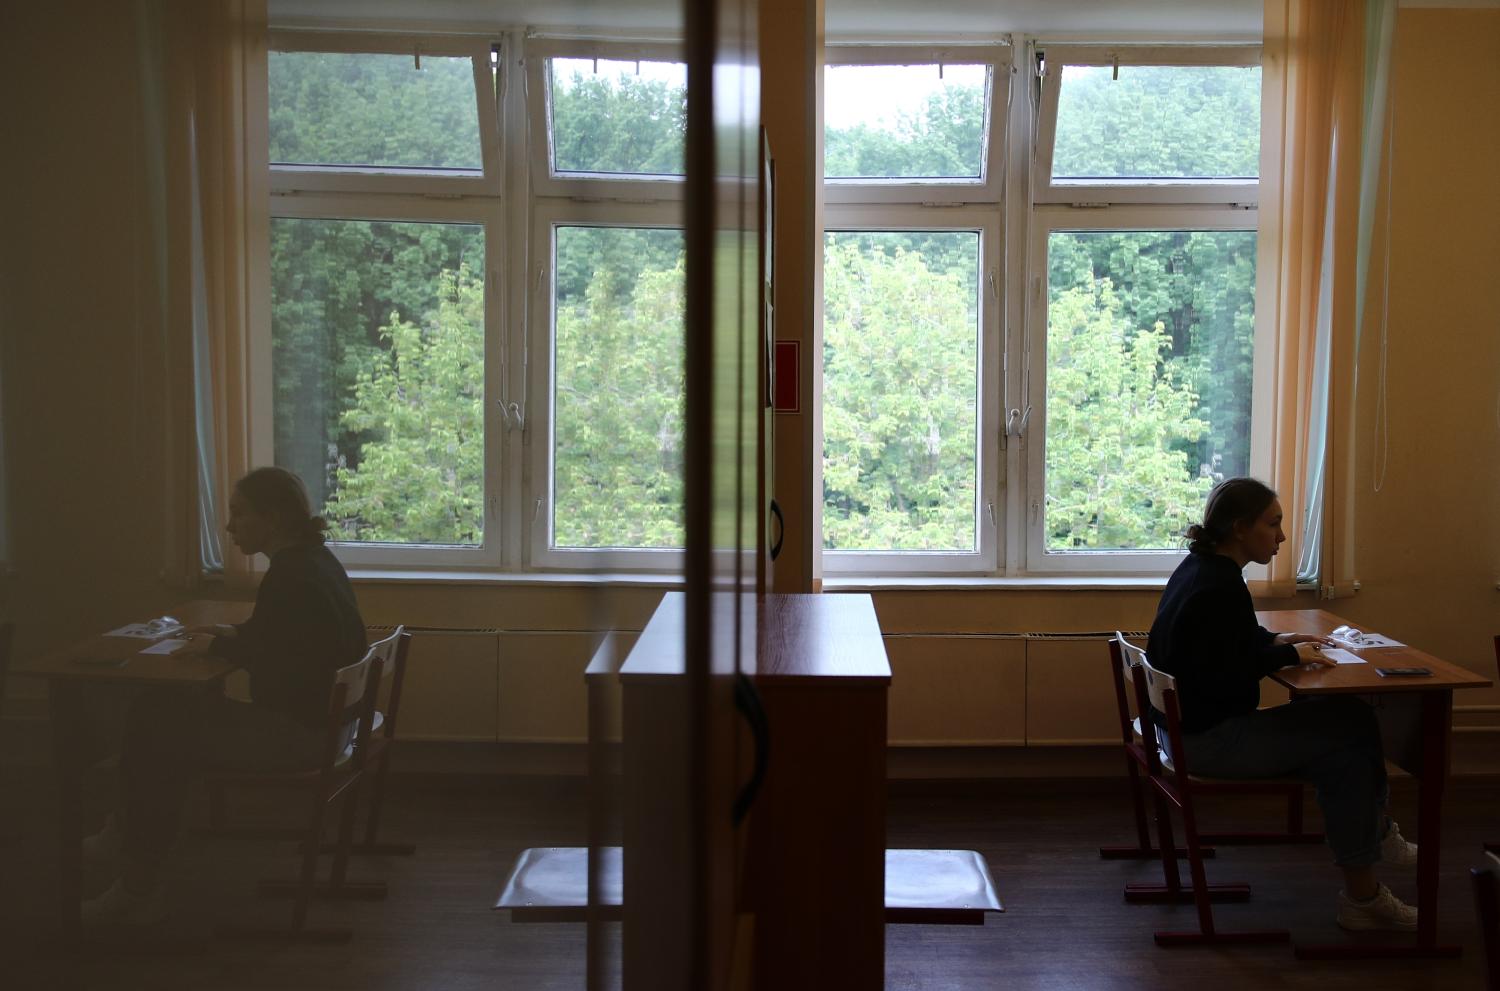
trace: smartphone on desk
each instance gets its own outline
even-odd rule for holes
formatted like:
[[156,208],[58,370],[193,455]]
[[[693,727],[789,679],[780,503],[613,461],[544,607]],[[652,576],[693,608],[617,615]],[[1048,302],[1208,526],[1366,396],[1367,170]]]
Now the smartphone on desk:
[[1376,672],[1383,677],[1417,677],[1430,676],[1432,672],[1428,668],[1422,667],[1377,667]]

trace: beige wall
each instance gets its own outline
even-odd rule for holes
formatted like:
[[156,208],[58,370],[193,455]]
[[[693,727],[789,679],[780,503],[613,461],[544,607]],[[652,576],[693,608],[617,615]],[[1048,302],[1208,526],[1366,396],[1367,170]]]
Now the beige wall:
[[[1500,123],[1500,10],[1402,10],[1399,15],[1394,66],[1395,153],[1392,186],[1386,408],[1378,409],[1379,339],[1373,327],[1366,335],[1358,371],[1356,510],[1358,595],[1335,604],[1350,617],[1494,678],[1493,636],[1500,633],[1500,306],[1495,301],[1500,267]],[[1500,690],[1462,693],[1458,705],[1500,704]],[[1381,265],[1380,243],[1371,270]]]
[[0,599],[0,615],[18,623],[18,650],[24,651],[78,629],[92,629],[137,615],[160,600],[159,576],[168,559],[167,519],[181,494],[168,480],[168,358],[150,241],[154,217],[148,198],[133,4],[67,0],[46,4],[7,4],[0,16],[0,75],[7,152],[0,157],[4,228],[0,243],[0,370],[2,374],[11,571]]

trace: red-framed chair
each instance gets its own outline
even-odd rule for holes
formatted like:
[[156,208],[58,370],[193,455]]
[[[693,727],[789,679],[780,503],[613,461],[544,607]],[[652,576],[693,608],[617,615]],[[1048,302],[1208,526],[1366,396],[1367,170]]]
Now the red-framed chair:
[[1489,991],[1500,991],[1500,857],[1493,852],[1487,852],[1488,865],[1470,870],[1485,964],[1485,988]]
[[1159,946],[1289,942],[1289,930],[1219,930],[1214,921],[1211,902],[1215,890],[1227,894],[1241,887],[1247,898],[1249,885],[1221,885],[1214,889],[1207,882],[1197,824],[1195,801],[1200,792],[1244,791],[1246,786],[1265,785],[1265,782],[1212,782],[1192,777],[1182,742],[1181,719],[1175,678],[1152,667],[1139,648],[1125,644],[1136,653],[1132,670],[1139,712],[1148,713],[1152,707],[1165,714],[1171,763],[1164,762],[1159,748],[1147,746],[1148,783],[1152,789],[1158,808],[1159,847],[1166,879],[1162,900],[1175,896],[1181,889],[1169,806],[1178,809],[1182,819],[1191,880],[1191,899],[1196,907],[1199,925],[1198,931],[1157,931],[1153,936]]
[[[1132,690],[1129,662],[1130,651],[1141,651],[1119,632],[1109,642],[1111,678],[1114,685],[1119,729],[1126,766],[1137,841],[1134,845],[1109,845],[1098,848],[1102,859],[1145,859],[1158,857],[1161,853],[1151,842],[1146,810],[1144,775],[1146,758],[1142,743],[1141,720],[1131,712],[1129,694]],[[1216,856],[1213,844],[1235,845],[1321,843],[1324,834],[1306,831],[1304,827],[1304,809],[1305,789],[1301,782],[1289,782],[1273,786],[1258,786],[1254,791],[1286,796],[1286,831],[1222,831],[1201,833],[1202,855],[1208,858]],[[1181,857],[1186,852],[1180,849],[1176,852]]]

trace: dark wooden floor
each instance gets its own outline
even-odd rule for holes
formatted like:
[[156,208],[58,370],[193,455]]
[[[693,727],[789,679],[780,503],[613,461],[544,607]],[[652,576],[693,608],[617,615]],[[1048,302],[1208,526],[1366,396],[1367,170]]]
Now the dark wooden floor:
[[[56,844],[50,826],[52,796],[44,774],[0,777],[8,831],[21,834],[0,847],[0,988],[22,990],[60,988],[244,991],[275,988],[327,991],[502,989],[583,989],[584,929],[574,924],[514,924],[488,908],[512,859],[524,846],[576,844],[582,836],[583,802],[577,783],[556,779],[402,779],[388,809],[389,835],[419,842],[416,858],[361,861],[359,875],[388,878],[392,894],[387,902],[315,906],[318,920],[349,922],[357,933],[346,947],[228,944],[209,935],[215,921],[280,920],[288,905],[252,897],[256,877],[291,874],[294,854],[289,843],[187,836],[179,846],[171,881],[172,921],[146,937],[101,942],[82,953],[62,954],[51,943]],[[1221,950],[1162,950],[1151,942],[1154,927],[1192,925],[1192,908],[1130,906],[1119,897],[1124,881],[1154,879],[1153,865],[1098,860],[1096,846],[1128,838],[1118,783],[1077,781],[1036,786],[1021,782],[986,783],[955,794],[895,788],[890,803],[889,841],[892,846],[977,848],[989,858],[1007,912],[982,927],[889,927],[886,988],[896,991],[967,989],[1134,989],[1208,991],[1287,988],[1430,989],[1478,988],[1480,960],[1466,869],[1479,858],[1481,837],[1500,833],[1500,796],[1493,784],[1454,783],[1443,853],[1441,933],[1467,947],[1462,960],[1406,963],[1300,964],[1286,946]],[[1254,883],[1254,901],[1219,909],[1225,925],[1289,927],[1298,938],[1347,939],[1333,924],[1336,877],[1321,847],[1224,850],[1210,877]],[[1393,811],[1414,832],[1414,795],[1398,785]],[[1275,821],[1265,805],[1242,800],[1236,818]],[[1397,892],[1413,900],[1414,881],[1408,871],[1390,877]],[[253,803],[259,818],[277,810]]]

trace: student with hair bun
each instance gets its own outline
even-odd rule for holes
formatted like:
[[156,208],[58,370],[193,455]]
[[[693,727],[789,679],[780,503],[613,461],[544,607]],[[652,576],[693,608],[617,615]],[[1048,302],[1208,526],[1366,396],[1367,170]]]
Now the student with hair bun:
[[[1192,771],[1211,777],[1248,779],[1294,777],[1313,783],[1324,816],[1326,839],[1345,881],[1338,898],[1337,922],[1346,929],[1414,931],[1418,913],[1376,880],[1374,865],[1414,866],[1417,852],[1386,813],[1388,793],[1380,729],[1368,705],[1354,696],[1327,696],[1259,710],[1260,680],[1277,669],[1296,664],[1333,664],[1320,653],[1328,638],[1311,634],[1273,634],[1259,625],[1242,571],[1250,563],[1268,564],[1284,540],[1282,508],[1275,492],[1258,480],[1243,477],[1224,480],[1209,494],[1202,522],[1188,528],[1189,553],[1170,578],[1150,632],[1147,654],[1152,665],[1176,678],[1183,722],[1183,743]],[[1165,725],[1161,713],[1151,713],[1159,725]]]
[[305,488],[298,476],[277,466],[251,470],[232,489],[226,531],[245,555],[266,554],[270,564],[259,585],[252,617],[242,624],[193,627],[184,632],[190,641],[176,656],[204,653],[233,661],[249,673],[251,702],[234,701],[219,694],[142,693],[134,700],[128,717],[120,766],[120,801],[102,832],[83,841],[85,858],[122,868],[114,885],[82,907],[85,922],[92,924],[151,924],[166,917],[162,867],[177,834],[186,791],[196,776],[206,768],[276,771],[310,768],[317,764],[333,673],[359,660],[367,649],[365,629],[346,570],[324,545],[325,521],[313,515]]

